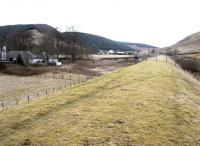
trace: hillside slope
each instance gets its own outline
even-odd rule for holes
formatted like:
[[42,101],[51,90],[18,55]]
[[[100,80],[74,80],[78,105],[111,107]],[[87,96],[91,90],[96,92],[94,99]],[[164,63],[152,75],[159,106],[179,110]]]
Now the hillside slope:
[[77,145],[91,146],[96,145],[118,145],[122,146],[139,145],[168,145],[172,146],[183,145],[189,145],[196,146],[200,145],[200,92],[199,87],[195,86],[185,78],[179,70],[173,66],[164,62],[156,62],[150,61],[140,63],[136,65],[125,68],[103,76],[71,89],[64,90],[46,98],[39,99],[17,107],[0,112],[0,145],[4,146],[7,145],[68,145],[72,146]]
[[[63,43],[68,42],[73,39],[72,34],[71,32],[63,32],[63,33],[58,31],[54,28],[48,25],[44,24],[29,24],[25,25],[16,25],[0,26],[0,47],[3,43],[7,45],[9,49],[14,50],[24,49],[25,50],[30,50],[34,52],[40,52],[47,51],[44,47],[45,41],[50,40],[57,40],[63,44]],[[99,51],[100,50],[111,50],[109,49],[116,50],[124,50],[122,51],[132,50],[131,48],[127,46],[116,41],[111,40],[103,37],[91,34],[85,33],[77,32],[77,34],[82,44],[90,50],[90,52],[95,53]],[[16,48],[16,43],[21,41],[20,40],[24,40],[25,43]],[[48,46],[47,49],[52,49],[52,48]]]
[[153,48],[151,49],[157,48],[157,47],[145,44],[140,43],[136,43],[124,42],[119,42],[133,49],[142,49]]
[[6,45],[9,51],[10,50],[31,51],[35,53],[47,52],[47,50],[50,53],[56,52],[55,51],[51,44],[52,43],[56,41],[62,39],[62,36],[59,31],[58,31],[54,28],[48,25],[44,24],[27,24],[25,25],[13,25],[1,26],[0,29],[0,48],[2,45]]
[[24,25],[14,25],[0,26],[0,38],[5,38],[17,32],[22,32],[24,31],[35,30],[33,29],[37,30],[42,33],[47,33],[45,34],[52,35],[60,33],[54,28],[48,25],[44,24],[26,24]]
[[[73,38],[72,32],[60,32],[51,26],[44,24],[27,24],[23,25],[14,25],[0,26],[0,46],[4,44],[6,44],[10,50],[17,50],[21,49],[28,50],[35,52],[39,52],[46,51],[43,45],[47,43],[45,41],[53,39],[54,40],[58,40],[61,44],[65,44],[66,42],[70,42]],[[132,43],[120,42],[116,41],[100,36],[87,33],[77,32],[76,31],[78,38],[84,46],[84,47],[88,48],[90,53],[96,53],[100,50],[105,50],[126,51],[130,51],[134,49],[143,48],[154,48],[154,46],[138,43]],[[25,43],[24,45],[20,45],[19,47],[16,47],[17,43],[22,39],[23,39]],[[52,49],[49,45],[47,49]],[[64,45],[60,47],[63,48]],[[62,52],[62,48],[60,51]]]
[[[126,45],[119,42],[108,39],[100,36],[91,34],[78,32],[78,34],[77,34],[81,40],[85,47],[89,48],[93,53],[98,52],[100,50],[107,50],[107,51],[111,50],[115,50],[115,51],[119,50],[123,51],[127,51],[134,50],[130,47],[126,46]],[[65,32],[63,33],[62,33],[64,40],[70,40],[71,32]]]
[[200,53],[200,32],[196,32],[198,33],[195,33],[191,35],[190,35],[182,40],[173,45],[166,48],[163,48],[163,51],[167,51],[168,52],[172,51],[177,50],[177,53],[182,54],[186,54],[190,53],[188,54],[192,53],[192,54],[196,53]]

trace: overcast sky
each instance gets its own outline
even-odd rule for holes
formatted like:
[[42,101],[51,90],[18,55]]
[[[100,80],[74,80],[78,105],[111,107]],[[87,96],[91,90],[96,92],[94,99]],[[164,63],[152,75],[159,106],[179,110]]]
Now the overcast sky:
[[161,47],[168,46],[193,33],[200,31],[200,0],[0,0],[1,7],[0,8],[0,25],[24,24],[41,23],[48,24],[54,27],[59,27],[63,30],[65,30],[66,26],[72,24],[78,26],[80,31],[100,35],[114,40],[121,41],[144,43]]

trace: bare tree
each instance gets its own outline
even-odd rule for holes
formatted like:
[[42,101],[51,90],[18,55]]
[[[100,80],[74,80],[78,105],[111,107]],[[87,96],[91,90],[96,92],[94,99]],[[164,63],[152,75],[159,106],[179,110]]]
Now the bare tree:
[[56,27],[56,29],[59,33],[56,34],[56,45],[55,43],[56,46],[55,47],[56,51],[55,49],[56,53],[57,59],[59,59],[59,56],[61,52],[62,44],[61,46],[61,41],[59,41],[63,39],[63,38],[61,34],[60,35],[61,29],[60,27]]
[[41,49],[45,52],[46,52],[47,62],[49,60],[49,56],[51,55],[58,54],[58,52],[56,46],[57,41],[56,40],[53,36],[48,35],[44,35],[42,39],[42,41],[40,45]]
[[87,56],[88,51],[86,47],[85,48],[84,43],[81,37],[81,35],[79,31],[78,33],[78,28],[72,25],[73,26],[67,26],[67,30],[66,31],[68,32],[66,32],[68,36],[65,41],[65,42],[67,45],[66,49],[67,49],[66,53],[71,56],[72,60],[79,59],[83,59],[86,54]]
[[79,40],[78,36],[79,38],[78,33],[78,28],[76,28],[76,27],[72,25],[73,26],[68,26],[67,28],[67,32],[69,32],[70,38],[69,38],[71,43],[70,44],[71,50],[70,48],[70,53],[71,57],[73,60],[76,59],[77,48],[78,38]]

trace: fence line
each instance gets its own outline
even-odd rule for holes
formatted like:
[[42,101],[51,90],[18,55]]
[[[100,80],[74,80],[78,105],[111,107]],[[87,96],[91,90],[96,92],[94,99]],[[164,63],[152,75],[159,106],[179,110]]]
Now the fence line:
[[[96,77],[95,75],[86,75],[79,74],[77,75],[76,73],[77,77],[74,78],[73,76],[74,74],[72,75],[70,72],[68,76],[63,75],[65,74],[59,73],[55,73],[53,71],[52,76],[50,72],[49,74],[51,75],[47,75],[45,72],[44,75],[38,75],[38,77],[51,78],[56,79],[69,80],[78,81],[84,79],[85,77],[82,76],[85,76],[88,78],[91,78],[89,79]],[[83,75],[81,76],[79,75]]]
[[[199,81],[200,81],[200,78],[195,77],[192,73],[193,72],[190,72],[186,69],[181,67],[173,58],[169,56],[160,55],[153,58],[149,58],[149,60],[147,56],[145,59],[147,61],[153,61],[166,62],[172,65],[181,70],[186,74],[190,75],[191,76]],[[166,58],[162,61],[159,60],[158,57],[164,57]]]
[[20,98],[16,98],[11,100],[4,100],[6,101],[1,100],[0,103],[0,111],[5,109],[11,106],[18,105],[21,103],[23,103],[31,101],[33,99],[46,96],[51,95],[57,91],[59,91],[63,89],[75,87],[75,86],[92,79],[95,77],[93,76],[86,76],[85,78],[78,76],[76,80],[72,80],[72,79],[71,75],[70,77],[71,78],[67,79],[71,81],[69,83],[65,83],[56,87],[51,88],[43,90],[37,92],[32,94],[32,96],[30,95],[24,96]]

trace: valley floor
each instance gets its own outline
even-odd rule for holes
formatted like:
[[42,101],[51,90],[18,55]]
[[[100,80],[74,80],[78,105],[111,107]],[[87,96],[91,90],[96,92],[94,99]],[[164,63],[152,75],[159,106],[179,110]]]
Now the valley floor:
[[122,146],[143,145],[157,145],[172,146],[185,145],[200,146],[200,87],[195,85],[184,76],[184,73],[169,63],[152,61],[144,62],[109,73],[80,85],[73,88],[60,91],[55,95],[50,96],[36,100],[34,100],[29,103],[8,109],[0,112],[0,145],[32,145],[36,146],[41,145],[45,146],[66,145],[73,146],[81,145],[85,146],[102,145]]

